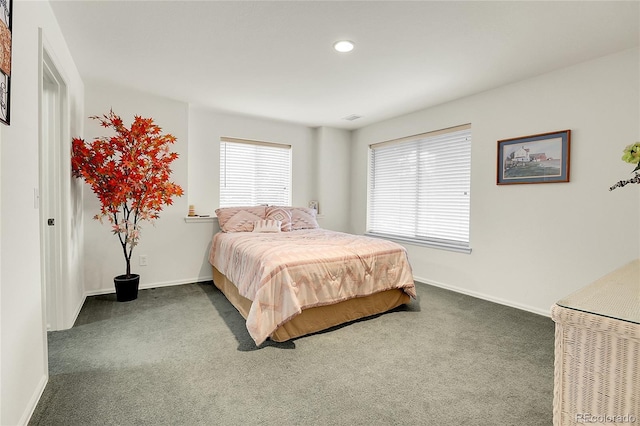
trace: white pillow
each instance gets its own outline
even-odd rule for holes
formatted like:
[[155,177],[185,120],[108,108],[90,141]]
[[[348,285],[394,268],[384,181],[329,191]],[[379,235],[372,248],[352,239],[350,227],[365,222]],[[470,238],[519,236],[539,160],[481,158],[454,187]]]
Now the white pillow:
[[254,227],[252,232],[265,233],[277,233],[281,232],[282,221],[278,220],[270,219],[265,219],[254,222]]

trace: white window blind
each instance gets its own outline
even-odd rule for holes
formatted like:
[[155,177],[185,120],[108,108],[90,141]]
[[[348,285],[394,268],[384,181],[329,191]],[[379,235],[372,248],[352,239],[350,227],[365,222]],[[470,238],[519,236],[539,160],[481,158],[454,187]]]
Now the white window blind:
[[287,145],[245,140],[232,138],[221,138],[220,151],[220,207],[243,206],[251,206],[263,204],[284,205],[291,205],[291,146]]
[[469,252],[471,128],[469,124],[449,129],[376,144],[370,146],[368,219],[368,233],[374,235]]

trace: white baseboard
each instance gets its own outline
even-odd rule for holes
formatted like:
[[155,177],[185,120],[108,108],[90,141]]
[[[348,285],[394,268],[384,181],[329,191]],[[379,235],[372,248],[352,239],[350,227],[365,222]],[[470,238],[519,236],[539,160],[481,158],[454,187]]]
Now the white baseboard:
[[[442,283],[416,276],[413,277],[415,281],[474,297],[507,306],[544,316],[550,317],[550,310],[543,310],[538,308],[485,294]],[[140,289],[146,289],[187,284],[210,281],[214,280],[212,276],[205,276],[195,278],[161,282],[152,283],[148,283],[140,286]],[[111,288],[91,291],[85,293],[85,298],[91,296],[116,293],[112,286]],[[79,309],[75,316],[76,318],[79,313]]]
[[48,376],[46,373],[41,379],[32,396],[29,401],[24,413],[19,421],[18,425],[20,426],[27,425],[30,420],[41,397],[45,389],[46,385],[48,381]]
[[[543,310],[538,308],[485,294],[442,283],[416,276],[413,277],[415,281],[474,297],[507,306],[544,316],[550,317],[550,310]],[[140,289],[145,289],[170,286],[204,282],[213,280],[213,276],[204,276],[195,278],[152,283],[148,283],[140,286]],[[85,298],[90,296],[115,293],[114,287],[108,289],[94,290],[85,293]],[[80,313],[78,309],[75,318]]]
[[414,280],[418,282],[456,292],[503,305],[526,311],[540,315],[550,317],[550,310],[542,310],[538,308],[491,296],[485,294],[438,282],[415,276],[414,275]]
[[[193,278],[170,281],[151,283],[147,283],[139,286],[139,289],[146,289],[179,285],[197,283],[201,282],[212,281],[213,279],[212,275],[210,276],[199,277]],[[110,294],[115,293],[115,289],[116,288],[112,287],[107,289],[102,289],[85,292],[85,298],[91,296],[106,294]]]

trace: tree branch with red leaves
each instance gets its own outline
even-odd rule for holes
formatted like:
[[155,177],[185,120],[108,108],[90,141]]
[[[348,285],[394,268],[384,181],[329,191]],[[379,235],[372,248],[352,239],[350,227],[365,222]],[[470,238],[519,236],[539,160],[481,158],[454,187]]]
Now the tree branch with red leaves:
[[178,158],[178,154],[170,151],[170,145],[176,142],[176,138],[170,134],[162,134],[162,130],[152,119],[135,116],[130,128],[124,125],[122,119],[111,110],[107,115],[89,117],[99,121],[101,126],[115,130],[115,136],[95,138],[92,142],[86,142],[80,138],[72,138],[72,172],[74,177],[81,178],[90,185],[101,204],[100,212],[94,218],[101,221],[106,217],[112,225],[112,232],[118,236],[126,263],[126,275],[131,276],[130,262],[133,249],[138,243],[141,228],[140,222],[145,220],[152,222],[157,219],[164,206],[173,204],[173,197],[183,195],[182,188],[170,180],[172,162]]

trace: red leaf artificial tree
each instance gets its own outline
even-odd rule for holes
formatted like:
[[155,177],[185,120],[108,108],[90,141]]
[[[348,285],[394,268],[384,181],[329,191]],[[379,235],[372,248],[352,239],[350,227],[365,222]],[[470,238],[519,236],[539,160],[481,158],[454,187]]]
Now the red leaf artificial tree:
[[113,233],[118,236],[126,262],[126,278],[132,277],[130,263],[133,248],[138,244],[142,220],[153,221],[158,218],[163,206],[172,204],[172,197],[182,195],[183,191],[180,186],[169,180],[172,171],[170,167],[171,163],[178,158],[178,154],[169,151],[169,146],[177,140],[172,134],[161,134],[161,128],[154,123],[153,119],[136,116],[130,128],[125,127],[120,117],[111,110],[107,115],[89,117],[99,121],[102,127],[115,129],[115,136],[95,138],[92,142],[88,143],[79,138],[72,138],[72,172],[75,177],[84,179],[91,187],[101,203],[101,211],[93,218],[101,221],[106,216],[113,226]]

